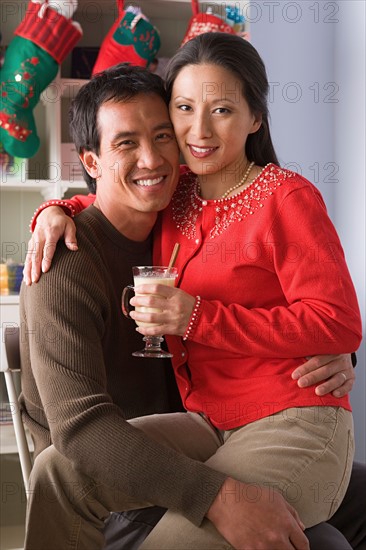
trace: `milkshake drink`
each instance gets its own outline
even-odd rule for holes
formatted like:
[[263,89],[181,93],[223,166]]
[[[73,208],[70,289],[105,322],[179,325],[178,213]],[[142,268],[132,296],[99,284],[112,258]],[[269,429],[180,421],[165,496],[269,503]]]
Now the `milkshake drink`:
[[[145,284],[159,284],[174,287],[176,279],[178,274],[176,268],[158,267],[133,267],[134,283],[134,287]],[[160,311],[159,309],[147,307],[138,306],[134,309],[139,312],[155,312]],[[153,326],[155,323],[147,323],[136,320],[136,324],[140,326]],[[139,295],[135,290],[135,296]]]

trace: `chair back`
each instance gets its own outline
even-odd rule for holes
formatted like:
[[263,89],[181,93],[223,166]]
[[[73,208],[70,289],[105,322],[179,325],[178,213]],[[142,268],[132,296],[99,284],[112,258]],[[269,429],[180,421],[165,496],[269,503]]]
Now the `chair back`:
[[20,352],[19,339],[20,339],[18,326],[8,326],[3,329],[3,337],[2,341],[5,345],[5,360],[9,369],[14,372],[21,370]]
[[22,421],[15,381],[15,373],[21,371],[20,346],[20,332],[19,327],[13,326],[1,327],[1,370],[4,374],[7,392],[12,415],[12,419],[20,462],[24,485],[27,497],[28,497],[29,482],[29,478],[32,466],[31,454],[26,435],[24,426]]

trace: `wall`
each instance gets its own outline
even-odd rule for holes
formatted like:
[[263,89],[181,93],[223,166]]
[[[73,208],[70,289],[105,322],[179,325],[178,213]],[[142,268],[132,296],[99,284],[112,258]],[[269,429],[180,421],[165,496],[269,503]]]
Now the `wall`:
[[[366,203],[365,188],[366,177],[365,162],[366,140],[365,124],[366,116],[365,108],[366,88],[365,84],[366,48],[365,37],[366,5],[364,1],[353,0],[340,3],[342,19],[342,34],[347,40],[335,40],[335,77],[342,91],[341,101],[336,105],[334,136],[335,140],[335,156],[340,167],[340,176],[335,191],[334,219],[347,255],[348,263],[357,291],[365,328],[365,284],[366,278],[365,207]],[[365,338],[357,354],[358,360],[356,385],[351,396],[356,420],[355,425],[357,448],[357,457],[366,462],[365,424],[366,406]]]
[[[252,43],[258,50],[266,65],[271,86],[270,107],[274,143],[282,164],[298,171],[317,185],[324,197],[330,215],[340,235],[348,263],[356,288],[363,316],[365,311],[365,71],[365,2],[356,0],[333,2],[296,1],[251,2],[250,16]],[[365,341],[358,352],[357,380],[351,395],[355,421],[356,445],[356,459],[366,462],[365,433]]]

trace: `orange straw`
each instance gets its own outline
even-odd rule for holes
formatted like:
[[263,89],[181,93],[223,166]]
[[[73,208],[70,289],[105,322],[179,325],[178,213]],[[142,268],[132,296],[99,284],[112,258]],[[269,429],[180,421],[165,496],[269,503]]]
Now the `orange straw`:
[[172,268],[174,266],[177,256],[180,246],[180,244],[179,243],[175,243],[175,245],[169,262],[168,267],[168,268]]

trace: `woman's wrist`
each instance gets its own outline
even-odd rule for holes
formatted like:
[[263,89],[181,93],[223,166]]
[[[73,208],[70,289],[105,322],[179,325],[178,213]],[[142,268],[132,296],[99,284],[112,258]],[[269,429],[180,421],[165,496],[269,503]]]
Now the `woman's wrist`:
[[60,208],[69,216],[73,218],[76,214],[76,211],[73,205],[61,199],[53,199],[46,202],[41,205],[36,209],[30,222],[30,232],[33,233],[36,225],[38,216],[41,212],[47,208],[55,206]]

